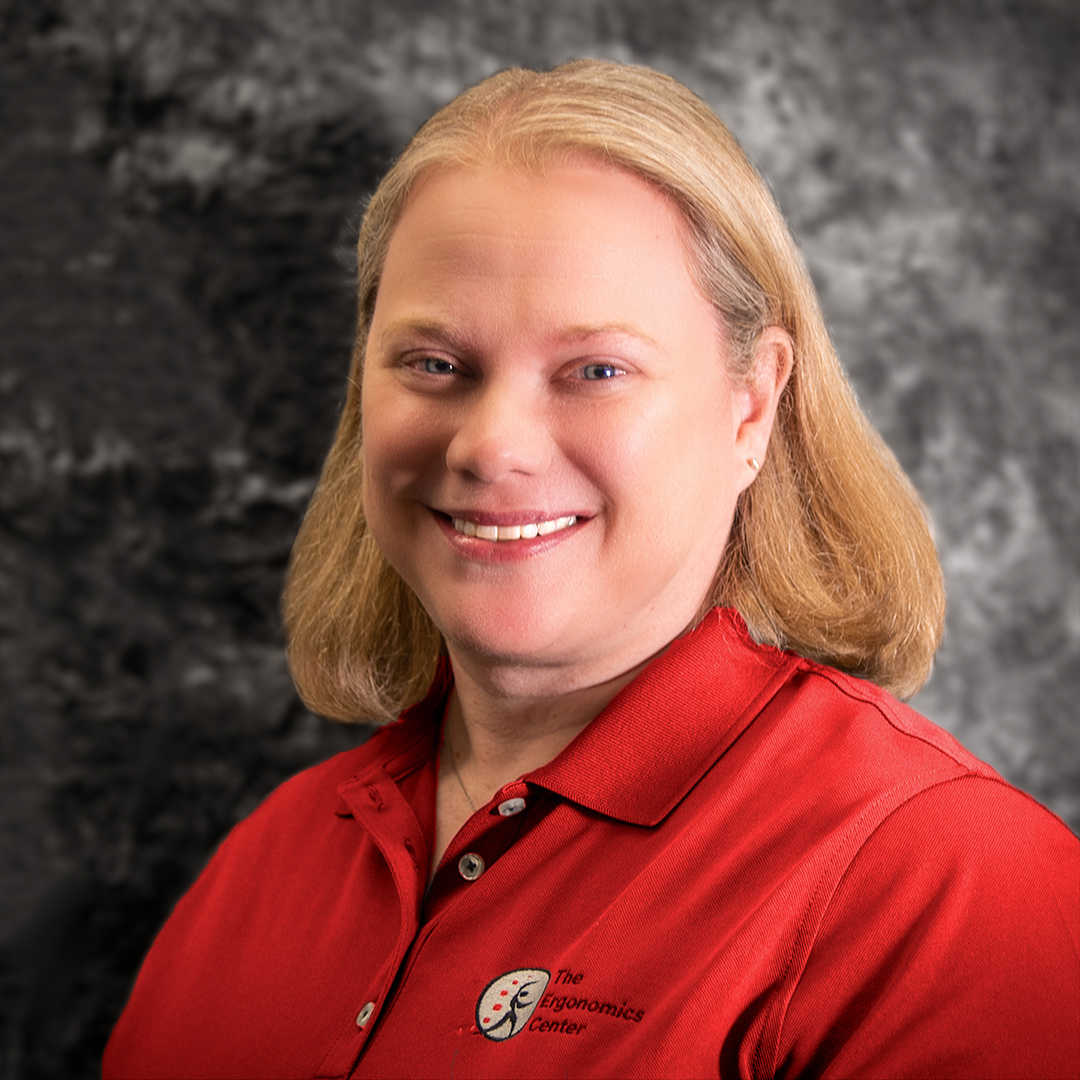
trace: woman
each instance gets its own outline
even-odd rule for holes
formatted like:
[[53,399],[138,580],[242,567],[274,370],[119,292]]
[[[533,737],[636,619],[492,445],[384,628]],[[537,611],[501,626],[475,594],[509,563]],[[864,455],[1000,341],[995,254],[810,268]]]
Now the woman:
[[231,835],[157,938],[105,1056],[105,1076],[1061,1076],[1078,1072],[1078,847],[1064,825],[890,695],[911,695],[927,677],[944,618],[940,572],[922,509],[907,480],[859,411],[832,352],[809,277],[767,189],[720,121],[685,87],[647,70],[586,60],[543,74],[508,70],[464,93],[422,128],[373,197],[360,234],[359,328],[348,399],[333,448],[295,548],[284,604],[294,678],[312,708],[343,720],[394,719],[368,743],[288,782]]

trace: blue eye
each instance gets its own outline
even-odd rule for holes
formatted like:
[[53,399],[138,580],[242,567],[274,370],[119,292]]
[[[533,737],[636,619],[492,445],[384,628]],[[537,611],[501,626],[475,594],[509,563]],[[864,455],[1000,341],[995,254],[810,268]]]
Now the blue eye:
[[619,368],[612,364],[602,363],[586,364],[581,370],[582,377],[587,380],[594,381],[611,379],[617,377],[621,372]]
[[450,375],[456,373],[456,367],[451,361],[437,357],[427,357],[419,362],[422,369],[425,373],[436,375]]

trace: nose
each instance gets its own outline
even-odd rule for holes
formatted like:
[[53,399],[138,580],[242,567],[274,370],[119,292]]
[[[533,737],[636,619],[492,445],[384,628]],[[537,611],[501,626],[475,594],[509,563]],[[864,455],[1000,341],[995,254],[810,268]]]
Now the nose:
[[541,403],[534,401],[529,392],[508,382],[494,381],[488,385],[479,387],[471,398],[461,405],[458,424],[448,447],[446,459],[449,470],[488,483],[496,482],[514,474],[531,475],[544,471],[550,457],[551,436]]

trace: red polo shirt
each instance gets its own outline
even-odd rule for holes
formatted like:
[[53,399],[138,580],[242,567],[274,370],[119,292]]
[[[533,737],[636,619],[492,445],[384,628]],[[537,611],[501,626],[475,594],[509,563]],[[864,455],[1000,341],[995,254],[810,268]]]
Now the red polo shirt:
[[551,763],[502,788],[456,835],[426,896],[425,879],[433,839],[438,737],[447,685],[370,741],[290,780],[233,831],[159,934],[105,1054],[104,1077],[116,1077],[1076,1077],[1080,1067],[1080,843],[1055,817],[963,750],[952,738],[872,685],[751,641],[737,615],[719,610],[647,668]]

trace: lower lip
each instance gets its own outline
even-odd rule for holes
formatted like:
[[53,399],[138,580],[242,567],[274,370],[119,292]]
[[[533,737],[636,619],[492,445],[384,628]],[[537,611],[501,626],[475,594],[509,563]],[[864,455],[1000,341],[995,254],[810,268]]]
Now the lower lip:
[[455,552],[473,561],[489,563],[512,563],[535,557],[552,549],[572,537],[586,524],[588,519],[579,518],[574,524],[545,536],[507,541],[491,541],[468,536],[457,531],[448,517],[432,511],[434,519]]

